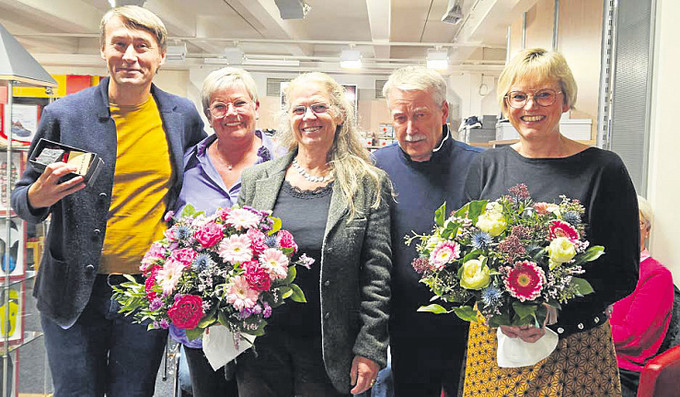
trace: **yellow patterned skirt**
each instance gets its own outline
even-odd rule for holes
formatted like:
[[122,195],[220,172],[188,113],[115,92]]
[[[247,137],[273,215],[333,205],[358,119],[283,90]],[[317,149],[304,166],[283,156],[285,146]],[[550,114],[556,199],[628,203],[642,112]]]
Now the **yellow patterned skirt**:
[[485,324],[471,322],[467,351],[464,387],[463,396],[528,396],[532,397],[547,396],[621,396],[621,389],[615,351],[612,340],[610,323],[608,321],[601,326],[560,339],[555,351],[548,357],[532,367],[510,368],[499,368],[496,361],[497,342],[496,337],[496,329],[489,329]]

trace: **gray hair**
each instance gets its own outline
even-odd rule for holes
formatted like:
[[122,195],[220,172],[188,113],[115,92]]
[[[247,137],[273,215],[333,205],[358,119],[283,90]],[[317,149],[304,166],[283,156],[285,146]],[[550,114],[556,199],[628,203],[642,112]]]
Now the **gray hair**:
[[437,72],[422,66],[406,66],[395,70],[389,77],[383,88],[383,96],[389,101],[389,94],[392,89],[398,89],[404,91],[430,91],[436,104],[441,105],[446,101],[446,93],[447,89],[446,82],[442,76]]
[[330,111],[339,116],[341,120],[337,127],[334,140],[328,155],[328,162],[333,165],[335,176],[335,183],[338,184],[346,200],[350,214],[350,218],[357,216],[354,201],[355,196],[364,183],[370,183],[377,193],[373,203],[373,208],[377,208],[381,201],[381,186],[380,171],[373,165],[368,150],[364,147],[357,125],[354,108],[345,95],[344,88],[326,73],[312,72],[300,75],[291,81],[284,91],[284,105],[281,113],[280,130],[277,134],[280,145],[294,151],[298,147],[298,143],[292,130],[290,118],[290,94],[296,86],[313,83],[317,83],[323,87],[328,95],[330,102]]
[[161,19],[152,12],[142,7],[132,5],[128,5],[110,9],[105,13],[100,22],[100,44],[103,48],[105,44],[106,26],[111,19],[115,17],[120,17],[124,25],[131,29],[144,30],[154,35],[162,53],[167,50],[167,31],[165,26]]
[[653,214],[651,206],[647,200],[643,196],[638,195],[638,206],[641,217],[641,219],[647,227],[651,228],[653,219]]
[[225,89],[237,84],[241,83],[244,87],[253,101],[258,103],[259,99],[256,84],[250,73],[240,68],[228,67],[224,67],[210,73],[203,82],[201,92],[201,98],[204,113],[209,109],[210,103],[209,103],[211,95],[220,90]]

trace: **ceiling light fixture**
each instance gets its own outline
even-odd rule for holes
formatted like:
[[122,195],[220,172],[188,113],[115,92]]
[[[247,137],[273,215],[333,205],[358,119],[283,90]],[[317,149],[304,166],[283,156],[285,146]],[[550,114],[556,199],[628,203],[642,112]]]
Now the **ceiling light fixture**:
[[301,0],[275,0],[275,3],[279,10],[281,19],[285,20],[288,19],[303,19],[307,15],[311,8],[308,4]]
[[361,68],[362,64],[361,58],[361,54],[359,50],[350,49],[346,50],[342,50],[340,58],[340,66],[343,68],[352,69],[356,69]]
[[427,51],[427,68],[439,70],[444,70],[448,69],[449,65],[449,59],[447,50],[435,49],[431,49]]
[[238,47],[227,47],[224,51],[224,57],[229,65],[240,65],[244,63],[245,57],[245,53]]
[[448,0],[448,4],[446,13],[442,16],[441,21],[446,23],[457,24],[461,22],[463,18],[463,14],[461,5],[463,0]]

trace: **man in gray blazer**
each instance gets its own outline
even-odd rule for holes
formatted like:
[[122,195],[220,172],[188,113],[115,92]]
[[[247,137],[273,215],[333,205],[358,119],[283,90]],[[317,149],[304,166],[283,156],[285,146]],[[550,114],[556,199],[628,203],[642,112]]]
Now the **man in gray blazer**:
[[41,319],[56,396],[152,396],[157,372],[167,338],[167,330],[147,331],[147,325],[133,324],[130,319],[118,314],[118,305],[111,301],[112,286],[122,282],[124,274],[138,274],[141,260],[152,241],[160,239],[165,231],[164,214],[174,203],[181,186],[183,152],[206,136],[201,119],[192,103],[185,99],[164,92],[152,85],[152,79],[165,60],[167,31],[159,18],[144,8],[129,6],[112,9],[105,14],[101,23],[101,54],[107,65],[110,77],[102,80],[99,85],[66,97],[45,108],[31,151],[44,138],[98,154],[105,163],[98,177],[86,185],[81,175],[71,178],[76,171],[74,166],[61,162],[52,163],[41,173],[29,164],[12,195],[12,206],[19,216],[31,222],[39,222],[51,215],[51,225],[34,291]]
[[454,315],[439,315],[417,312],[418,307],[428,304],[432,295],[427,287],[419,282],[420,276],[412,269],[411,262],[417,255],[414,245],[405,246],[404,235],[429,233],[432,229],[435,210],[445,201],[449,210],[458,209],[463,203],[463,188],[469,164],[480,150],[453,139],[446,124],[448,116],[448,104],[446,100],[446,81],[436,72],[423,67],[407,67],[397,70],[390,76],[384,88],[398,144],[375,151],[376,165],[388,173],[397,194],[397,204],[392,207],[391,227],[393,252],[392,299],[390,317],[390,343],[395,396],[439,397],[443,389],[447,396],[455,396],[457,392],[468,326]]

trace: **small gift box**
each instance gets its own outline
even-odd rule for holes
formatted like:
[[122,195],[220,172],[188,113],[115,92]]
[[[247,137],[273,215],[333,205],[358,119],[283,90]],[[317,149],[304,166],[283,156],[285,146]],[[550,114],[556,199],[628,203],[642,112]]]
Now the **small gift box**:
[[63,182],[77,176],[82,176],[86,184],[89,185],[95,181],[104,163],[98,154],[85,151],[71,146],[41,138],[34,150],[29,158],[29,162],[42,173],[48,165],[57,162],[63,162],[75,166],[78,171],[70,173],[62,178],[61,182]]

